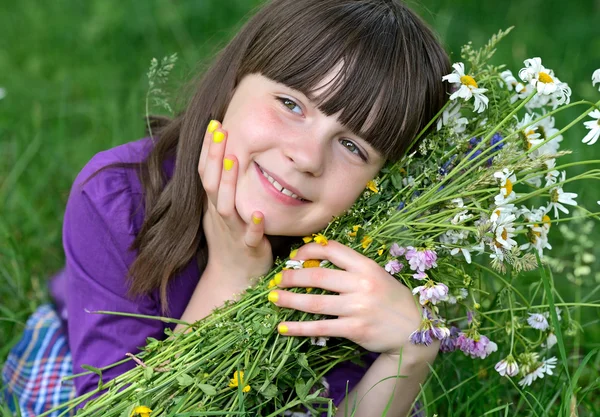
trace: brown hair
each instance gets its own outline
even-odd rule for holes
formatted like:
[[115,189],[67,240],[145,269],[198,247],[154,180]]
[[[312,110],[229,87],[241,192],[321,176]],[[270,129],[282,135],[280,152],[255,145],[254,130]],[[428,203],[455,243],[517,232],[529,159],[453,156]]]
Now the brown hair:
[[[447,92],[441,78],[449,72],[450,62],[444,50],[432,32],[422,20],[398,0],[272,0],[256,13],[222,51],[200,81],[196,92],[186,109],[174,119],[153,119],[157,141],[146,160],[139,164],[124,164],[138,167],[145,194],[145,220],[131,248],[139,252],[130,269],[131,295],[148,293],[159,287],[163,311],[167,311],[167,282],[196,256],[201,270],[207,265],[208,249],[202,228],[203,199],[205,195],[197,170],[205,129],[211,119],[222,120],[236,86],[245,75],[257,73],[309,95],[335,65],[341,64],[341,69],[325,93],[316,98],[319,109],[328,116],[340,112],[339,121],[369,142],[389,160],[398,160],[407,150],[411,141],[447,100]],[[270,237],[275,256],[285,254],[290,246],[290,238]],[[172,179],[168,183],[161,168],[166,158],[175,158],[175,169]]]

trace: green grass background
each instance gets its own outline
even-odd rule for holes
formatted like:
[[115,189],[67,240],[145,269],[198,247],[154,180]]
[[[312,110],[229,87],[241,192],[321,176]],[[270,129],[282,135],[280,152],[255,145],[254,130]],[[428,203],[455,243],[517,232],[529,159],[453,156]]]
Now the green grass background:
[[[97,152],[142,137],[145,125],[143,120],[147,82],[146,73],[151,58],[177,53],[180,59],[171,78],[170,88],[174,93],[184,80],[200,71],[261,1],[255,0],[90,0],[16,1],[0,0],[0,87],[6,89],[6,97],[0,100],[0,365],[17,339],[29,314],[46,298],[47,277],[62,266],[64,260],[61,243],[62,218],[71,183],[82,166]],[[516,26],[510,36],[500,44],[494,63],[505,63],[516,75],[526,57],[541,56],[544,63],[573,88],[572,100],[600,100],[600,92],[590,84],[591,73],[600,66],[600,1],[523,0],[519,1],[425,0],[410,3],[437,31],[455,60],[459,60],[460,45],[470,41],[478,48],[498,29]],[[557,380],[548,383],[539,399],[542,406],[528,406],[532,396],[505,398],[507,383],[483,377],[486,368],[474,363],[456,369],[462,381],[472,374],[478,376],[455,388],[458,375],[438,375],[428,388],[431,396],[443,395],[443,399],[430,407],[443,415],[481,415],[500,406],[492,415],[542,415],[564,399]],[[599,309],[589,307],[578,312],[583,328],[572,341],[566,341],[573,371],[584,356],[600,345]],[[591,273],[579,277],[565,273],[555,275],[555,284],[567,299],[592,301],[600,279],[597,260]],[[596,353],[582,374],[580,415],[600,415],[599,406],[586,391],[598,389],[600,359]],[[600,142],[591,148],[579,142],[586,132],[580,125],[568,133],[562,145],[573,150],[568,160],[600,159]],[[554,257],[562,258],[567,265],[577,257],[580,234],[568,241],[553,232]],[[583,183],[566,190],[580,193],[579,201],[592,209],[600,198],[600,190]],[[557,124],[562,126],[584,108],[559,114]],[[586,250],[600,258],[596,245],[600,239],[590,231],[591,247]],[[578,167],[570,173],[582,172],[586,167]]]

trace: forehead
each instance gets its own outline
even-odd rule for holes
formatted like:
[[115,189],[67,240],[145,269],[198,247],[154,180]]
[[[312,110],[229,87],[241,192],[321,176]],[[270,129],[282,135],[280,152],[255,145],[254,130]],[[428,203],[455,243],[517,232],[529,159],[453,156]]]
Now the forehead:
[[[330,69],[320,80],[316,82],[313,88],[306,92],[302,91],[305,96],[319,107],[337,95],[341,94],[347,82],[348,75],[345,66],[344,60],[341,60]],[[341,120],[341,116],[345,109],[343,108],[332,115],[337,118],[338,122],[350,130],[356,135],[368,141],[367,133],[375,122],[376,114],[376,108],[380,106],[380,100],[377,100],[375,104],[372,108],[361,127],[358,129],[349,127]],[[364,106],[370,106],[366,102]],[[365,88],[369,88],[367,85]]]

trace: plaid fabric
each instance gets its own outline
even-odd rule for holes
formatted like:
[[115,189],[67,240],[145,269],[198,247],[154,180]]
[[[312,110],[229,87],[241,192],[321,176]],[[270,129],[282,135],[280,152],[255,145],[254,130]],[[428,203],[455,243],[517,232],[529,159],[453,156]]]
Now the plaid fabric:
[[[23,336],[10,352],[2,370],[3,390],[0,401],[5,400],[12,412],[16,412],[15,396],[22,416],[25,417],[36,416],[75,397],[75,389],[72,381],[66,381],[61,384],[61,378],[72,374],[72,361],[65,332],[61,325],[61,320],[52,305],[46,304],[39,307],[32,316],[28,319]],[[61,412],[54,412],[48,416],[57,417]],[[75,415],[72,411],[69,415]]]

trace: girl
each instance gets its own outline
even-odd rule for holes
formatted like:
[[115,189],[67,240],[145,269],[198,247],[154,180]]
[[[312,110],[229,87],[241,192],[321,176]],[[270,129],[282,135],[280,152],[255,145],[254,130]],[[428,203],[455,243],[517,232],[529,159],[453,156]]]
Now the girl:
[[[43,307],[29,320],[26,334],[12,352],[3,374],[9,397],[16,396],[25,416],[37,414],[75,394],[82,395],[98,386],[98,375],[90,374],[74,379],[74,388],[57,384],[64,375],[82,372],[85,364],[100,368],[124,359],[127,353],[137,353],[148,337],[163,338],[168,324],[152,320],[89,313],[105,310],[151,315],[166,315],[192,323],[244,290],[270,269],[276,256],[286,256],[298,238],[319,231],[334,217],[348,209],[388,159],[395,160],[405,153],[412,139],[444,104],[447,96],[441,77],[449,72],[448,58],[428,27],[398,0],[273,0],[254,16],[221,53],[204,77],[186,109],[173,120],[153,119],[154,136],[98,153],[77,176],[66,208],[63,233],[66,267],[50,282],[55,308]],[[348,363],[333,370],[327,379],[340,416],[346,413],[345,393],[348,384],[348,405],[366,395],[356,409],[356,416],[380,416],[393,393],[394,399],[388,415],[406,416],[438,348],[410,346],[408,336],[420,324],[420,314],[409,291],[370,259],[336,242],[327,245],[307,244],[295,254],[296,259],[327,259],[342,269],[287,270],[269,300],[283,307],[338,317],[327,321],[279,324],[278,332],[291,336],[327,336],[348,338],[373,353],[365,369]],[[286,287],[320,287],[339,295],[314,295],[287,293]],[[136,365],[131,360],[102,372],[105,382]],[[402,348],[401,374],[408,377],[374,384],[397,373]]]

